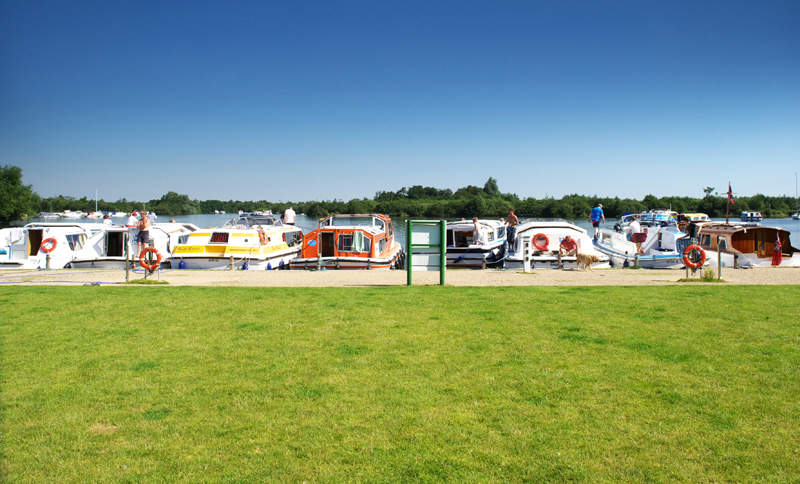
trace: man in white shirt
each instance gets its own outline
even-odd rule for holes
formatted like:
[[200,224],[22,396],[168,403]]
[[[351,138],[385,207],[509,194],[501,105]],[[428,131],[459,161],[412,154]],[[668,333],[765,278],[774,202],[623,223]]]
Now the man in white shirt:
[[136,226],[138,222],[137,214],[136,211],[132,211],[130,215],[127,220],[127,226]]
[[291,225],[295,225],[296,217],[295,211],[293,210],[291,206],[286,209],[286,210],[284,214],[284,224]]
[[157,216],[151,211],[149,212],[148,213],[147,217],[151,222],[152,223],[156,223]]

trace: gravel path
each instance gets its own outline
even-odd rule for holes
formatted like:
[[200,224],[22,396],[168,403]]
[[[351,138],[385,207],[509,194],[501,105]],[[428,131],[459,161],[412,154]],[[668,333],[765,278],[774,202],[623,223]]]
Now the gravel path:
[[[166,270],[152,276],[177,286],[301,287],[406,286],[407,275],[405,271],[369,271],[365,270],[339,271],[222,271]],[[520,271],[486,270],[451,270],[446,272],[446,284],[454,286],[597,286],[672,285],[687,274],[685,270],[656,270],[598,269],[591,271],[545,269],[526,274]],[[0,270],[0,282],[4,285],[16,284],[33,285],[83,285],[92,283],[115,284],[125,282],[125,270],[68,269],[47,271]],[[730,285],[794,285],[800,283],[800,268],[755,268],[751,269],[723,269],[722,278]],[[437,285],[439,281],[439,272],[414,272],[413,279],[414,285]],[[131,273],[131,279],[142,279],[142,272]]]

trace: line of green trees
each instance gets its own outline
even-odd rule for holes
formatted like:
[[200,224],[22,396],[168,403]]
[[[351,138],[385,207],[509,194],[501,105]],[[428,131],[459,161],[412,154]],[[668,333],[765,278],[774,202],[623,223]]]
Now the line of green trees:
[[[602,202],[606,218],[617,218],[627,212],[637,213],[656,208],[671,208],[680,213],[701,212],[713,217],[725,217],[727,197],[716,194],[713,187],[705,187],[703,198],[646,196],[641,200],[588,196],[573,194],[557,199],[550,197],[521,199],[515,194],[506,194],[501,192],[495,179],[490,177],[482,188],[472,185],[455,190],[418,186],[404,187],[394,192],[380,191],[371,199],[294,202],[199,200],[171,191],[160,198],[145,203],[121,199],[114,202],[97,201],[97,210],[130,212],[144,208],[164,216],[189,215],[223,211],[230,213],[270,210],[280,214],[290,205],[298,212],[315,218],[337,213],[382,213],[393,216],[425,217],[429,218],[486,217],[504,217],[512,207],[518,215],[526,217],[576,219],[588,218],[591,208]],[[22,184],[22,171],[18,166],[2,166],[0,194],[0,221],[9,221],[34,216],[39,212],[78,210],[86,212],[95,210],[95,200],[85,197],[78,199],[66,196],[43,198],[34,192],[31,186]],[[761,212],[765,217],[778,218],[787,216],[795,210],[795,198],[788,196],[770,197],[759,194],[751,197],[737,197],[731,213],[749,210]]]

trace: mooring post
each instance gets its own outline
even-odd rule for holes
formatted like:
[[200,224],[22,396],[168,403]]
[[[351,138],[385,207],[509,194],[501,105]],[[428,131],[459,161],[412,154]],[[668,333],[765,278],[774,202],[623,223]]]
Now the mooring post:
[[130,262],[129,264],[130,254],[130,246],[129,248],[130,240],[129,233],[124,234],[125,257],[125,265],[126,269],[125,280],[127,283],[129,280]]
[[230,256],[230,265],[229,270],[232,271],[234,270],[234,257],[232,256]]

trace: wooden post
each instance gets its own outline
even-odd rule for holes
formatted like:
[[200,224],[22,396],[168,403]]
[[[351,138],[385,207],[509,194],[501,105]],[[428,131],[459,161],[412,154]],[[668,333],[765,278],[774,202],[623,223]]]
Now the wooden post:
[[562,259],[562,255],[560,250],[559,248],[558,255],[558,269],[563,269]]
[[413,257],[412,236],[413,222],[409,219],[406,224],[406,250],[408,254],[407,267],[407,285],[411,287],[412,283]]
[[124,234],[125,256],[125,265],[126,269],[125,280],[127,283],[129,280],[129,275],[130,265],[129,261],[130,257],[130,241],[129,232]]
[[234,257],[232,256],[230,256],[230,265],[229,270],[232,271],[234,270]]

